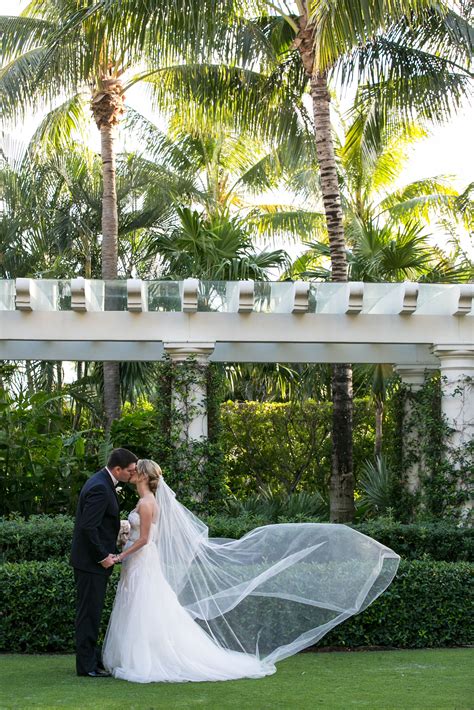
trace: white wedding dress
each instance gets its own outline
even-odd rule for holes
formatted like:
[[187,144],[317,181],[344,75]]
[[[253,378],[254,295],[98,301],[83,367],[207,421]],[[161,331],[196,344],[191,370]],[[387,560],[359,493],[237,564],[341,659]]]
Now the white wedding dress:
[[[144,683],[162,681],[176,682],[189,681],[214,681],[250,677],[257,678],[275,672],[275,665],[262,662],[254,656],[221,648],[193,619],[183,607],[161,571],[157,546],[152,542],[125,559],[104,646],[103,657],[104,666],[117,678]],[[128,518],[130,525],[130,535],[126,546],[130,546],[140,536],[140,518],[138,512],[132,512]],[[156,522],[150,533],[154,537]]]
[[[154,682],[212,681],[262,677],[275,672],[275,662],[313,644],[336,625],[367,607],[385,590],[396,574],[399,558],[392,550],[344,525],[303,523],[270,525],[253,530],[239,540],[209,539],[207,527],[177,500],[162,479],[157,492],[157,520],[152,524],[148,544],[125,559],[103,649],[103,665],[117,678],[143,683]],[[135,510],[128,516],[131,529],[127,548],[140,536],[140,516]]]

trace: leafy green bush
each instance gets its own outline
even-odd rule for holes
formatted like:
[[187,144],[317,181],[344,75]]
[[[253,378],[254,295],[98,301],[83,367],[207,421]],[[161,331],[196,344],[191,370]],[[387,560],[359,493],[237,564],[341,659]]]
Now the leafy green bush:
[[[0,566],[0,582],[3,597],[0,621],[0,649],[16,652],[73,652],[74,645],[75,589],[73,571],[66,561],[52,560],[45,562],[6,563]],[[105,606],[104,621],[110,614],[119,574],[117,569],[109,586]]]
[[20,513],[26,515],[37,513],[71,513],[75,509],[78,492],[88,477],[99,468],[99,452],[103,435],[97,430],[71,431],[71,413],[66,411],[64,403],[67,399],[66,392],[54,395],[42,392],[31,395],[20,392],[15,399],[0,387],[0,488],[2,492],[0,503],[0,514]]
[[[307,400],[305,402],[273,403],[249,402],[227,402],[221,406],[222,427],[221,444],[225,459],[228,488],[239,498],[245,498],[252,492],[271,487],[275,492],[290,493],[302,490],[319,492],[325,497],[331,470],[331,443],[332,403]],[[374,438],[371,405],[368,399],[355,399],[354,404],[354,465],[356,476],[364,461],[372,456]]]
[[274,492],[270,486],[257,493],[252,494],[244,500],[233,497],[226,498],[223,502],[221,508],[231,517],[250,515],[258,516],[269,522],[277,522],[283,516],[289,519],[294,519],[301,515],[318,518],[322,521],[327,521],[329,517],[329,502],[318,492],[310,493],[303,491],[288,494],[280,492]]
[[0,562],[38,561],[45,561],[51,559],[61,559],[70,555],[74,522],[73,518],[63,515],[51,516],[39,515],[33,516],[26,520],[18,516],[9,520],[0,518]]
[[[472,587],[470,583],[474,569],[472,564],[424,561],[402,562],[397,577],[385,593],[362,613],[339,626],[321,640],[318,645],[420,647],[469,644],[473,642],[471,607]],[[2,592],[2,614],[0,618],[0,651],[37,653],[42,652],[69,652],[73,650],[74,608],[74,586],[72,569],[63,561],[8,563],[0,566],[0,588]],[[111,608],[119,570],[112,577],[108,591],[103,619],[105,628]],[[281,626],[292,625],[292,614],[290,606],[287,612],[288,618],[278,619]]]
[[[413,524],[402,524],[381,519],[353,526],[358,530],[393,549],[405,559],[429,558],[440,561],[474,561],[474,528],[459,528],[447,523]],[[17,562],[31,560],[45,561],[51,558],[63,558],[69,555],[72,537],[73,519],[66,516],[33,516],[27,520],[18,517],[11,520],[0,519],[0,561]],[[254,528],[274,522],[320,522],[319,519],[297,514],[289,517],[279,515],[276,519],[269,519],[255,511],[249,511],[239,516],[233,517],[226,514],[213,515],[203,518],[207,523],[211,537],[239,538]]]
[[425,558],[429,558],[433,560],[450,562],[465,561],[474,562],[474,529],[456,527],[451,523],[442,522],[421,524],[423,523],[405,524],[375,520],[354,526],[357,530],[379,541],[394,550],[403,558],[411,560]]
[[473,644],[474,638],[472,607],[474,565],[465,562],[453,563],[416,560],[408,562],[402,561],[396,578],[390,587],[370,606],[361,614],[350,619],[330,632],[318,645],[364,646],[369,645],[414,648]]

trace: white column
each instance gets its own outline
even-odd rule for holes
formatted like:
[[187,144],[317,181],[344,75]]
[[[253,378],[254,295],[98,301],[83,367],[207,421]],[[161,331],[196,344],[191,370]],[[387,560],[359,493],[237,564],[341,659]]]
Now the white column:
[[[442,414],[450,430],[447,442],[447,455],[452,461],[455,466],[457,462],[456,452],[461,453],[466,445],[474,440],[474,345],[462,346],[450,345],[434,345],[433,352],[441,361],[441,406]],[[461,517],[465,517],[474,506],[474,501],[472,497],[462,505]],[[465,480],[459,480],[458,485],[459,490],[465,489],[468,484]]]
[[442,413],[452,431],[449,442],[450,446],[460,447],[474,439],[474,346],[437,345],[433,347],[433,352],[440,360],[442,395],[441,403]]
[[183,368],[185,364],[189,362],[189,367],[176,374],[173,384],[172,399],[172,406],[177,419],[178,435],[180,439],[187,442],[207,440],[208,432],[207,403],[206,370],[209,357],[214,349],[214,343],[195,343],[191,344],[175,343],[164,343],[164,349],[176,367]]
[[411,462],[405,469],[407,480],[407,488],[410,493],[415,493],[420,487],[420,475],[423,469],[424,463],[420,445],[422,436],[419,424],[416,420],[413,404],[413,395],[420,391],[424,385],[426,376],[426,371],[434,369],[432,365],[396,365],[394,369],[408,389],[408,395],[405,399],[404,403],[402,443],[403,451],[403,457],[408,456]]

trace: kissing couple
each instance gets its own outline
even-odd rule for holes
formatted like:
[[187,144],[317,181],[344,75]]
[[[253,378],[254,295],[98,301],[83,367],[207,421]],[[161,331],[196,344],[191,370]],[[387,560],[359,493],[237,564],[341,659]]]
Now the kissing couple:
[[[396,553],[380,543],[344,525],[323,523],[293,523],[266,525],[252,530],[240,539],[209,538],[207,525],[177,500],[174,493],[166,483],[159,465],[150,459],[139,459],[126,448],[112,450],[106,466],[88,479],[79,494],[71,554],[77,593],[75,630],[77,675],[97,678],[110,676],[137,683],[229,680],[241,678],[259,678],[276,672],[275,663],[315,643],[336,625],[367,607],[386,589],[395,576],[400,558]],[[120,510],[115,488],[119,481],[135,485],[139,500],[129,515],[130,533],[122,552],[117,554],[116,545],[120,527]],[[97,644],[108,580],[116,564],[121,564],[120,577],[102,651]]]

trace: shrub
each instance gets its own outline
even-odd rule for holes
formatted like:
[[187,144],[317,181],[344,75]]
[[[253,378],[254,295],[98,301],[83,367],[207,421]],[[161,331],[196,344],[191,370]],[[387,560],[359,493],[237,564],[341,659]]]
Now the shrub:
[[399,523],[374,520],[354,526],[359,531],[378,540],[395,551],[403,558],[412,560],[416,559],[427,558],[438,561],[445,561],[449,562],[464,561],[474,562],[474,529],[456,527],[451,523],[444,522],[403,524]]
[[74,521],[71,517],[63,515],[52,516],[41,515],[33,516],[26,520],[18,516],[10,520],[0,519],[0,562],[38,561],[45,561],[51,559],[59,559],[69,556],[71,548]]
[[[227,483],[231,491],[240,499],[259,489],[272,488],[275,492],[290,493],[302,490],[326,494],[331,470],[331,443],[332,403],[307,400],[305,402],[273,403],[247,402],[243,403],[227,402],[221,406],[222,427],[221,444],[226,463]],[[354,404],[354,466],[356,474],[361,468],[364,461],[373,455],[373,430],[371,406],[368,399],[355,399]]]
[[[0,649],[16,652],[72,652],[74,647],[75,586],[72,567],[65,561],[51,560],[46,562],[10,563],[0,565],[0,587],[2,591],[2,600],[0,620]],[[118,570],[109,584],[105,606],[104,621],[110,615],[116,585],[119,575]]]
[[[471,606],[472,602],[472,583],[473,565],[468,563],[450,563],[426,561],[402,562],[396,578],[386,592],[362,613],[337,627],[320,641],[318,645],[364,646],[368,645],[417,648],[468,644],[473,642]],[[72,569],[63,561],[8,563],[0,566],[0,587],[2,594],[0,625],[0,651],[37,653],[42,652],[71,652],[73,648],[74,608],[74,586]],[[117,569],[113,575],[109,584],[103,619],[105,627],[110,613],[119,573]],[[280,624],[292,625],[291,608],[287,609],[288,618],[279,618]]]
[[65,409],[66,392],[54,395],[42,392],[29,395],[21,393],[14,399],[0,387],[0,488],[2,492],[0,503],[0,514],[20,513],[26,515],[37,513],[70,513],[74,511],[78,493],[88,476],[99,468],[99,450],[103,435],[98,430],[72,431],[69,414]]
[[[410,524],[374,520],[370,522],[354,525],[356,529],[393,549],[405,559],[429,558],[440,561],[474,561],[474,528],[458,528],[446,523]],[[67,516],[33,516],[27,520],[18,517],[11,520],[0,519],[0,561],[17,562],[31,560],[45,561],[51,558],[63,558],[69,555],[72,537],[73,519]],[[275,522],[319,522],[319,519],[301,515],[286,517],[280,515],[274,520],[253,511],[234,517],[227,515],[213,515],[203,519],[207,522],[211,537],[239,538],[256,527]]]
[[472,584],[474,565],[462,562],[456,563],[425,561],[401,561],[396,578],[389,589],[361,614],[334,629],[318,645],[364,646],[368,645],[415,648],[473,644],[474,638],[472,607]]

